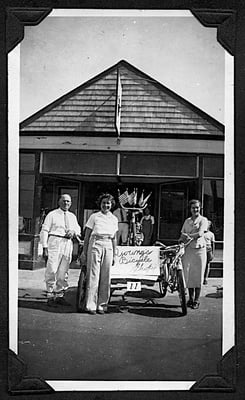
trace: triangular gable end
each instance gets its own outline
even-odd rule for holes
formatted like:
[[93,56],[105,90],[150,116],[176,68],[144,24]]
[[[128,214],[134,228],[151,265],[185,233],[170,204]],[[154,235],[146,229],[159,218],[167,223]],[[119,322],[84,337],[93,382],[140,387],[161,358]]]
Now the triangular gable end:
[[49,105],[21,123],[21,131],[22,135],[43,132],[52,137],[52,133],[62,132],[82,135],[116,135],[115,122],[115,116],[117,81],[117,74],[119,70],[122,87],[121,118],[120,125],[121,136],[150,136],[201,135],[213,136],[223,138],[223,125],[161,84],[123,60],[97,76]]

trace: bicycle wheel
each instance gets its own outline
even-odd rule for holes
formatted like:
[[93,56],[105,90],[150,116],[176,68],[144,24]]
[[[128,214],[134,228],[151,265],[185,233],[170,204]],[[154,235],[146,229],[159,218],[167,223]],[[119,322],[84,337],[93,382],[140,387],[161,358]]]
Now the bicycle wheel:
[[161,296],[161,297],[165,297],[167,292],[168,282],[169,275],[168,271],[168,267],[166,263],[162,263],[161,269],[162,273],[160,276],[159,281],[159,288]]
[[167,288],[168,284],[161,280],[159,282],[159,289],[161,296],[161,297],[165,297],[167,292]]
[[184,283],[183,270],[177,270],[177,274],[178,290],[181,306],[182,310],[182,314],[185,315],[187,314],[187,306],[186,302],[185,287]]
[[82,266],[79,278],[77,292],[76,302],[76,306],[77,312],[80,312],[84,311],[85,303],[86,285],[86,271],[87,269],[85,265],[83,266]]

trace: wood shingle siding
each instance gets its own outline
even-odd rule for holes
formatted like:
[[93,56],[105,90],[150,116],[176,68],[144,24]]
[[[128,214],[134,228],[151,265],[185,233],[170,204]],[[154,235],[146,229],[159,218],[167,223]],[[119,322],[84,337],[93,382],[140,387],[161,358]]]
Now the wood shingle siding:
[[143,73],[125,61],[121,61],[106,71],[57,100],[21,123],[21,133],[30,132],[50,132],[50,136],[54,131],[74,132],[78,131],[81,136],[91,131],[95,135],[104,132],[116,135],[115,122],[115,113],[117,82],[117,71],[119,71],[122,87],[121,119],[120,124],[121,135],[130,133],[135,136],[139,133],[148,136],[171,134],[175,135],[189,134],[214,135],[222,138],[224,134],[222,125],[218,122],[194,106],[153,79]]

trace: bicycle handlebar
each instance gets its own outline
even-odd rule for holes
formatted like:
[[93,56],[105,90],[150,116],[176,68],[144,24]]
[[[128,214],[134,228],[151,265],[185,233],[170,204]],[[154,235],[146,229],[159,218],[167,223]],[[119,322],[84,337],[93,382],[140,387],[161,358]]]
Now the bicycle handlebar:
[[147,204],[146,204],[142,207],[124,207],[120,202],[121,207],[126,210],[135,211],[140,211],[144,210],[147,206]]
[[163,242],[157,241],[155,243],[156,246],[160,246],[163,248],[160,250],[164,251],[168,251],[175,250],[180,247],[182,247],[186,248],[190,243],[193,239],[191,238],[190,240],[185,243],[182,242],[178,244],[174,245],[167,246],[162,243]]

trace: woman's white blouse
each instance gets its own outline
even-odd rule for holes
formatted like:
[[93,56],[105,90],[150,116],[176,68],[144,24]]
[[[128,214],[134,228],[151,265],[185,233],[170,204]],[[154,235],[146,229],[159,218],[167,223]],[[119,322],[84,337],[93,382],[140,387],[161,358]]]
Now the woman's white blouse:
[[206,246],[206,242],[204,236],[204,232],[207,231],[208,227],[208,221],[206,217],[200,216],[199,217],[198,216],[194,222],[191,217],[186,219],[183,225],[181,232],[189,234],[198,233],[202,236],[196,239],[195,239],[191,242],[189,246],[193,248],[197,248],[204,247]]
[[118,220],[110,211],[106,214],[105,214],[100,211],[99,212],[93,213],[89,218],[86,224],[86,227],[90,228],[92,231],[92,235],[108,235],[112,237],[114,237],[116,233],[118,230]]

